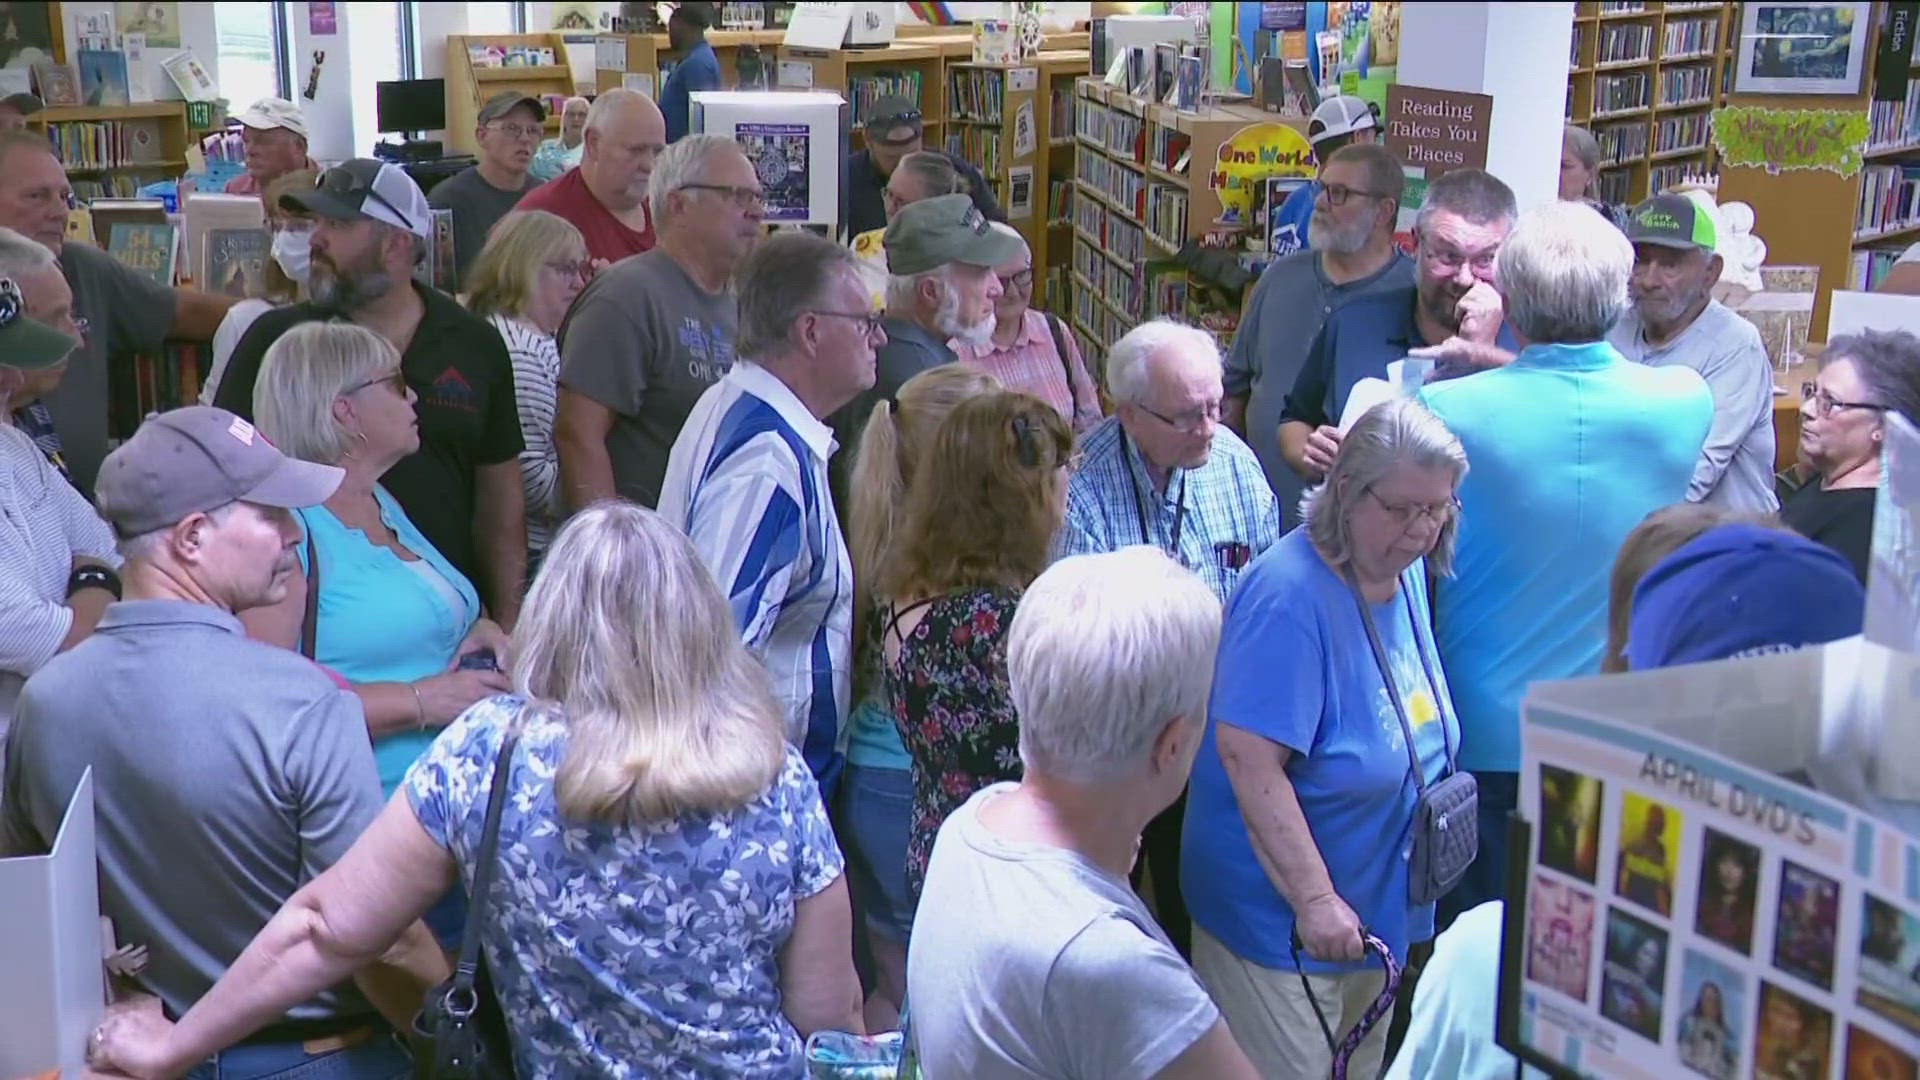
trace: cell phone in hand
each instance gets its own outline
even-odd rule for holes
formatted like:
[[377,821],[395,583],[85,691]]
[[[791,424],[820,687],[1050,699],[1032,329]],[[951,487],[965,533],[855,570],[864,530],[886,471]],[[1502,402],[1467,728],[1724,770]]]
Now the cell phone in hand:
[[458,670],[469,670],[500,671],[497,655],[492,648],[482,648],[466,654],[461,657],[458,664]]

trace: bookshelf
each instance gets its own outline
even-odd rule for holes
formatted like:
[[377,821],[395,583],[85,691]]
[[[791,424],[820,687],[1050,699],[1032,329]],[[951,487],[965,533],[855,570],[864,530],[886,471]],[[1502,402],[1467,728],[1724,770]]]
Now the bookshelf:
[[1715,163],[1710,127],[1710,110],[1723,102],[1738,28],[1738,4],[1715,2],[1661,2],[1657,0],[1579,0],[1575,14],[1565,117],[1593,132],[1602,150],[1599,196],[1606,202],[1632,204],[1687,179],[1712,173]]
[[[671,50],[667,33],[649,34],[599,35],[602,40],[610,36],[623,37],[625,61],[623,69],[596,68],[596,92],[622,87],[627,74],[646,75],[649,81],[648,96],[657,98],[664,81],[677,59]],[[739,85],[739,65],[742,51],[758,50],[764,64],[773,65],[775,52],[785,36],[785,30],[715,31],[707,32],[706,40],[713,49],[720,67],[723,89],[737,89]],[[778,72],[768,71],[770,82]]]
[[1137,99],[1091,75],[1074,80],[1074,189],[1070,212],[1071,322],[1085,356],[1102,358],[1112,342],[1140,321],[1165,314],[1212,330],[1226,349],[1236,328],[1239,297],[1226,297],[1181,271],[1174,260],[1189,244],[1220,228],[1236,232],[1244,226],[1221,222],[1222,202],[1207,181],[1207,167],[1217,159],[1221,145],[1248,125],[1277,124],[1305,131],[1306,118],[1284,118],[1249,105],[1212,105],[1192,114]]
[[866,111],[877,98],[895,93],[918,102],[923,116],[926,146],[943,146],[945,63],[949,56],[957,56],[954,43],[942,38],[899,39],[885,48],[816,50],[779,46],[776,51],[777,73],[776,86],[784,88],[839,91],[849,102],[850,143],[857,147],[863,144]]
[[118,106],[86,107],[49,107],[28,117],[28,128],[47,135],[67,172],[77,197],[86,202],[98,197],[133,197],[139,184],[180,176],[187,168],[186,154],[191,142],[185,102],[175,101]]
[[[503,91],[512,90],[548,101],[573,95],[576,90],[562,34],[521,34],[517,35],[449,35],[446,40],[446,117],[445,144],[448,154],[477,154],[478,148],[474,135],[479,108],[487,99]],[[468,47],[535,48],[551,49],[558,64],[493,67],[476,66]],[[561,109],[550,108],[545,126],[550,136],[559,133]]]

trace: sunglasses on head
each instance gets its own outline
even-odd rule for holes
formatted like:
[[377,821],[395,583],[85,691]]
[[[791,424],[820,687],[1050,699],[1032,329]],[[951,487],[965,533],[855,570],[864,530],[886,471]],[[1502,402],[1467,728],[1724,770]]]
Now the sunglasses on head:
[[347,168],[335,168],[322,173],[316,189],[345,198],[359,198],[362,204],[369,197],[392,213],[398,222],[406,223],[404,227],[412,229],[413,225],[409,217],[372,187],[372,178],[362,176]]

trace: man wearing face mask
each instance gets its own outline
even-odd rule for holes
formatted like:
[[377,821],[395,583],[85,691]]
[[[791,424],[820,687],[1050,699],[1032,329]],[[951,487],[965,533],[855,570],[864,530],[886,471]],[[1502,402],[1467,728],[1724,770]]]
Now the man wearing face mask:
[[1714,395],[1714,419],[1686,499],[1753,515],[1773,513],[1779,506],[1774,487],[1773,372],[1756,327],[1710,296],[1722,270],[1713,220],[1690,197],[1662,193],[1632,210],[1625,230],[1636,252],[1629,292],[1633,305],[1609,333],[1609,341],[1628,359],[1655,366],[1680,365],[1700,372]]
[[310,215],[283,207],[281,196],[313,189],[318,175],[313,169],[301,169],[272,181],[263,192],[263,202],[272,236],[270,252],[272,257],[264,275],[265,294],[241,300],[232,307],[213,336],[212,360],[199,397],[200,404],[212,406],[232,354],[245,333],[261,315],[276,308],[306,299],[311,263],[310,245],[312,222]]
[[1281,411],[1280,442],[1282,455],[1293,471],[1310,484],[1323,478],[1340,443],[1338,424],[1353,386],[1363,378],[1386,378],[1389,363],[1406,358],[1435,361],[1432,379],[1445,379],[1505,364],[1520,348],[1505,324],[1502,299],[1492,284],[1494,260],[1516,216],[1516,202],[1509,186],[1482,170],[1464,169],[1447,173],[1430,183],[1414,229],[1417,243],[1414,284],[1353,299],[1329,316],[1313,343]]

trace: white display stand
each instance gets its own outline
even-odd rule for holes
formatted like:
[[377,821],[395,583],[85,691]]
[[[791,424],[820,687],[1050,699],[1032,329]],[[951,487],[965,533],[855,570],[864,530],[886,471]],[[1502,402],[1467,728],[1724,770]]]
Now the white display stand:
[[87,1038],[103,1012],[105,996],[100,923],[92,776],[89,768],[77,784],[49,854],[0,859],[0,985],[0,1077],[36,1076],[54,1070],[76,1077],[82,1074]]
[[734,136],[751,159],[767,196],[765,219],[771,225],[825,227],[829,233],[838,226],[841,203],[841,174],[846,153],[844,117],[845,100],[833,91],[700,91],[692,94],[691,130]]

